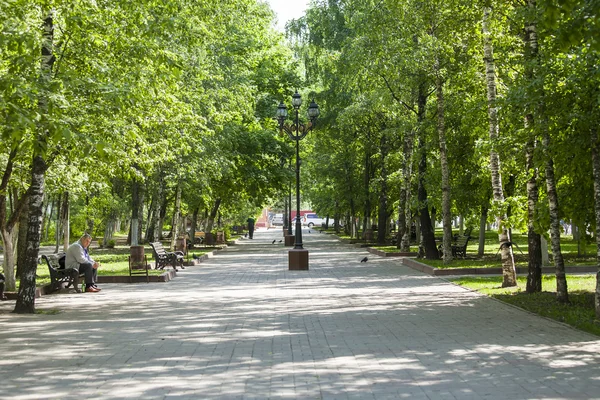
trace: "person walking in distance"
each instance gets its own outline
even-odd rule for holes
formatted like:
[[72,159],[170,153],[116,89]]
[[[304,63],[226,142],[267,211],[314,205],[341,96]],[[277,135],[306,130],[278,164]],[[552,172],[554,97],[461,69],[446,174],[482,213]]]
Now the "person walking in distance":
[[80,274],[85,274],[86,292],[99,292],[101,289],[96,286],[97,276],[97,268],[101,265],[89,256],[88,248],[93,238],[89,234],[85,233],[78,241],[70,245],[66,252],[65,265],[66,268],[72,268],[78,270]]
[[255,222],[254,218],[250,217],[247,220],[249,234],[249,238],[252,239],[253,239],[254,228]]

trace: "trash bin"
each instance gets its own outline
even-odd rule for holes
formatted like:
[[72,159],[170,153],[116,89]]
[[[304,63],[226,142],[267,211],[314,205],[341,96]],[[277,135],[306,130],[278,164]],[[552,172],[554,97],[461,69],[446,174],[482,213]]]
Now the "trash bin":
[[183,254],[187,254],[187,246],[186,239],[182,237],[183,238],[177,238],[175,244],[175,250],[183,252]]
[[140,245],[138,246],[130,246],[130,251],[131,269],[145,269],[146,265],[144,255],[144,246]]

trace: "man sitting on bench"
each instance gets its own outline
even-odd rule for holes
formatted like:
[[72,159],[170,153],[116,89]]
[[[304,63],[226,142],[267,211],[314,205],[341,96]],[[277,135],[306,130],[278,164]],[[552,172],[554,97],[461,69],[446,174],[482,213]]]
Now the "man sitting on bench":
[[85,274],[86,292],[99,292],[101,289],[96,286],[97,276],[97,268],[101,265],[89,256],[88,248],[93,238],[89,234],[85,233],[78,241],[70,245],[66,253],[65,268],[72,268],[78,270],[80,274]]

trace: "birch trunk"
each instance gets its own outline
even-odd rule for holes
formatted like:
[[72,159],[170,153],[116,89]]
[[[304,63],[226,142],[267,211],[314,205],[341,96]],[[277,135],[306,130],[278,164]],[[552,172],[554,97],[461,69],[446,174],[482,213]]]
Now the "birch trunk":
[[556,273],[557,293],[557,300],[561,303],[569,303],[567,282],[563,255],[561,250],[560,231],[559,206],[556,185],[556,181],[554,171],[553,160],[550,154],[550,136],[545,123],[544,125],[542,142],[546,156],[546,163],[545,168],[547,192],[549,206],[551,245]]
[[453,257],[451,249],[452,233],[452,225],[451,206],[449,173],[446,140],[445,121],[445,109],[443,87],[443,81],[441,75],[439,58],[436,58],[434,67],[436,74],[435,82],[436,86],[437,108],[437,126],[439,141],[441,170],[442,180],[441,184],[442,188],[442,209],[443,231],[443,258],[444,264],[452,263]]
[[[542,265],[543,261],[542,254],[542,239],[540,234],[536,232],[535,226],[536,216],[536,212],[539,196],[538,182],[539,176],[537,169],[533,166],[533,158],[536,145],[535,140],[531,140],[527,145],[526,154],[526,169],[529,177],[527,183],[527,207],[528,219],[527,223],[528,231],[528,272],[526,288],[527,293],[542,292]],[[529,115],[525,120],[532,119]]]
[[[483,30],[484,58],[486,71],[488,116],[489,126],[489,135],[492,147],[490,154],[490,165],[493,196],[493,200],[496,204],[501,205],[498,209],[503,210],[504,197],[500,167],[500,158],[498,153],[495,148],[499,135],[498,113],[496,105],[496,97],[497,89],[496,84],[495,65],[493,53],[493,47],[489,27],[489,19],[491,8],[485,6],[482,26]],[[505,222],[507,218],[504,211],[500,211],[495,217],[498,226],[499,234],[499,243],[502,263],[503,279],[502,287],[511,287],[517,285],[516,274],[512,245],[507,227]]]
[[600,320],[600,140],[597,127],[593,127],[591,130],[591,146],[592,160],[594,184],[595,215],[596,225],[595,237],[596,241],[596,253],[598,268],[599,269],[596,278],[595,305],[595,311],[596,319]]
[[54,200],[50,199],[48,201],[50,208],[49,216],[48,214],[47,220],[45,220],[45,224],[43,237],[43,241],[47,241],[48,240],[49,232],[50,227],[54,216],[55,204]]
[[[20,269],[20,285],[14,312],[19,313],[35,313],[35,298],[37,262],[41,237],[42,211],[44,194],[45,174],[47,167],[43,152],[47,145],[48,130],[44,123],[48,113],[48,97],[41,96],[38,102],[38,107],[41,117],[38,127],[37,144],[34,148],[34,154],[32,159],[31,178],[31,184],[29,190],[29,215],[27,227],[26,253],[24,265]],[[40,78],[42,86],[48,86],[52,78],[52,67],[55,59],[53,51],[53,33],[54,29],[52,12],[48,12],[43,22],[43,35],[41,53],[41,73]]]
[[[537,146],[537,140],[534,133],[530,133],[530,138],[526,147],[526,167],[528,178],[527,184],[528,232],[528,272],[526,290],[527,293],[541,292],[542,288],[542,248],[541,235],[535,230],[536,220],[536,210],[538,206],[539,196],[539,189],[538,185],[539,173],[534,163],[534,156]],[[525,25],[525,77],[527,81],[532,82],[535,76],[535,72],[533,67],[537,62],[538,53],[537,32],[535,23],[530,22]],[[529,113],[525,115],[525,127],[529,132],[534,131],[534,119],[533,114]],[[535,8],[535,1],[528,1],[528,7]]]
[[557,291],[557,300],[562,303],[568,303],[569,299],[564,260],[561,249],[560,232],[559,207],[556,185],[556,181],[554,173],[553,160],[549,153],[550,147],[550,139],[549,134],[546,130],[543,134],[543,144],[547,157],[545,170],[546,174],[546,178],[547,192],[549,204],[550,224],[551,244],[553,255],[553,259],[556,271]]
[[3,244],[3,253],[4,257],[3,262],[3,269],[5,277],[5,291],[14,291],[16,288],[15,269],[15,253],[13,243],[13,236],[14,232],[3,228],[0,230]]
[[[545,167],[547,194],[549,206],[550,226],[551,243],[557,284],[557,300],[561,303],[568,303],[568,290],[564,262],[561,249],[560,234],[559,206],[554,171],[553,160],[550,147],[550,136],[545,107],[543,84],[543,78],[541,83],[539,82],[543,76],[537,76],[538,74],[534,72],[531,77],[536,83],[538,98],[536,107],[539,121],[536,121],[539,126],[537,127],[542,137],[542,145],[545,158]],[[537,27],[535,23],[529,23],[527,29],[530,34],[531,54],[532,58],[530,60],[532,65],[539,65],[538,59],[539,49],[537,39]],[[536,2],[532,0],[528,0],[528,5],[533,12],[536,7]]]
[[27,192],[17,200],[13,200],[13,209],[12,214],[8,217],[8,211],[9,207],[7,203],[8,197],[8,186],[14,165],[14,160],[18,151],[18,146],[11,150],[8,156],[5,169],[0,184],[0,235],[4,244],[3,249],[4,258],[3,261],[3,269],[5,277],[5,290],[10,291],[14,291],[16,287],[15,271],[14,240],[15,228],[19,217],[27,201]]

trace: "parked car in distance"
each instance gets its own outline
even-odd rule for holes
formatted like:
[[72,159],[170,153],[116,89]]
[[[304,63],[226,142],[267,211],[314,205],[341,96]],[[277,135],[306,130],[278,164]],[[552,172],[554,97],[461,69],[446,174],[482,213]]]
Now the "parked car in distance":
[[[302,224],[311,228],[315,226],[321,227],[322,225],[326,223],[326,218],[322,218],[320,217],[315,213],[307,213],[303,216],[302,223]],[[332,225],[334,221],[330,217],[329,222],[329,224]]]
[[284,221],[283,216],[283,214],[275,214],[271,222],[273,226],[283,226]]

